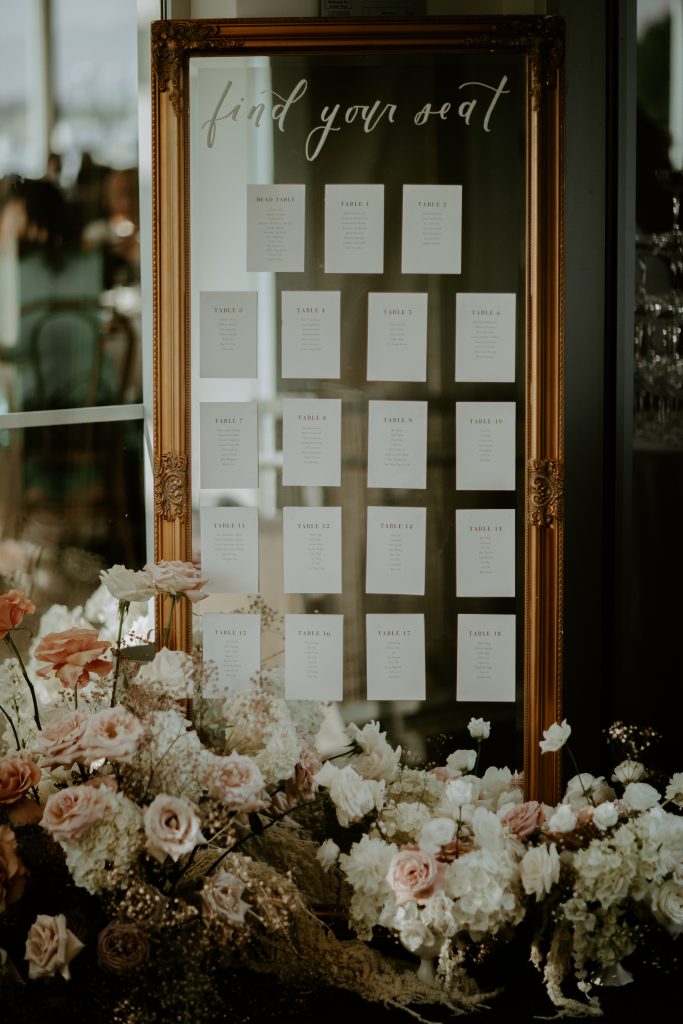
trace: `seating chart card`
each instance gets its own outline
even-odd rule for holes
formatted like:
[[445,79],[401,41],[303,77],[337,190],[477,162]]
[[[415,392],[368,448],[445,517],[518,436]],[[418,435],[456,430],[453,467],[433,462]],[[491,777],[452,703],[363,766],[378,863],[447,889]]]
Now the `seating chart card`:
[[462,223],[462,185],[411,185],[405,184],[403,188],[402,274],[461,274]]
[[315,594],[342,593],[342,566],[341,507],[284,507],[283,512],[284,571],[284,593],[310,593]]
[[228,694],[249,690],[259,678],[261,665],[260,660],[261,617],[257,614],[206,613],[201,618],[203,634],[203,656],[204,664],[214,669],[206,674],[203,697],[219,700]]
[[456,407],[456,490],[495,490],[506,491],[515,489],[515,448],[516,404],[512,402],[457,402]]
[[424,616],[420,614],[366,614],[367,696],[369,700],[424,700],[426,688],[425,669]]
[[458,597],[515,597],[515,509],[457,509],[456,514],[456,592]]
[[423,595],[425,588],[426,507],[388,507],[370,506],[367,511],[366,593]]
[[284,291],[282,295],[281,320],[282,354],[282,377],[308,379],[340,379],[340,303],[341,293],[337,291]]
[[246,270],[252,272],[303,272],[305,267],[305,184],[271,185],[252,185],[247,185],[247,239]]
[[202,573],[208,580],[208,593],[243,594],[247,595],[259,593],[258,540],[258,509],[254,507],[217,506],[200,508],[201,546],[201,557]]
[[201,402],[200,407],[200,486],[205,489],[225,489],[258,488],[258,459],[257,402]]
[[456,297],[456,331],[455,380],[466,382],[515,382],[515,372],[516,295],[512,293],[459,293]]
[[384,268],[384,186],[376,184],[333,185],[328,183],[325,187],[325,246],[324,265],[326,273],[381,274]]
[[285,618],[285,697],[289,700],[306,700],[339,701],[343,699],[343,614],[287,614]]
[[370,293],[368,297],[368,342],[367,381],[426,381],[427,342],[427,311],[428,297],[426,293]]
[[257,319],[258,293],[254,291],[238,292],[218,292],[202,291],[200,295],[200,376],[207,378],[257,378]]
[[516,616],[500,614],[460,614],[458,618],[457,679],[457,701],[510,702],[515,701],[515,638]]
[[369,401],[368,418],[368,487],[407,489],[424,489],[426,485],[427,443],[427,423],[428,403],[424,401]]
[[282,481],[284,486],[341,486],[341,413],[342,403],[340,399],[283,399],[283,468]]

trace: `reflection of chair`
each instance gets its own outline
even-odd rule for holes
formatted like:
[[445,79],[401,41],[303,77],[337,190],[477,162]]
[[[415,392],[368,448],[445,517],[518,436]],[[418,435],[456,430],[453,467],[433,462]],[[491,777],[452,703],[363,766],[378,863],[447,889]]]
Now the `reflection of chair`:
[[25,316],[29,323],[23,403],[25,409],[69,408],[105,404],[111,401],[116,388],[104,376],[103,346],[105,325],[102,312],[98,305],[89,300],[71,299],[38,301],[22,309],[22,320]]

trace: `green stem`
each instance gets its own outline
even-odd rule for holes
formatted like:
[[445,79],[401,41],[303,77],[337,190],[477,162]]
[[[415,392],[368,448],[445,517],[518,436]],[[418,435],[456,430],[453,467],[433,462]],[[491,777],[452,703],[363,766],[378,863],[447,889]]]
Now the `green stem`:
[[163,631],[161,647],[167,647],[171,631],[175,606],[178,600],[178,594],[171,594],[171,604],[168,618]]
[[579,768],[575,758],[568,744],[565,744],[565,748],[575,769],[583,794],[587,801],[591,806],[595,806],[595,802],[589,792],[587,792],[584,786]]
[[130,601],[120,600],[118,614],[118,631],[115,652],[114,650],[115,664],[115,672],[112,687],[111,707],[114,707],[116,702],[116,691],[120,668],[120,660],[121,642],[124,622],[130,606]]
[[9,714],[1,704],[0,707],[0,711],[6,718],[10,725],[14,738],[16,746],[18,751],[21,751],[21,745],[19,739],[13,720]]
[[478,739],[477,744],[476,758],[475,765],[473,770],[473,774],[477,777],[477,773],[481,754],[482,743],[482,739]]
[[11,635],[11,632],[7,632],[5,639],[8,645],[18,660],[24,679],[28,686],[31,695],[33,706],[35,723],[40,731],[42,728],[39,714],[37,698],[34,687],[29,678],[22,658]]

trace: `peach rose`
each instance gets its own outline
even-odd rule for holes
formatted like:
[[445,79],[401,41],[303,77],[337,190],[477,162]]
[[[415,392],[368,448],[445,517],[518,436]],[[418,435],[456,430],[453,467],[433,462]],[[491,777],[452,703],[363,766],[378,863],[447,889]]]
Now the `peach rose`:
[[99,639],[96,629],[74,627],[62,632],[48,634],[41,639],[34,653],[35,660],[47,662],[47,666],[37,672],[37,676],[46,677],[53,671],[64,686],[73,689],[80,685],[87,685],[93,673],[101,676],[108,675],[113,663],[101,658],[111,646],[110,642]]
[[28,754],[17,752],[16,754],[0,759],[0,805],[8,805],[15,804],[24,797],[28,790],[37,785],[41,778],[41,771]]
[[1,824],[0,829],[0,915],[4,912],[7,906],[17,901],[23,893],[28,873],[16,852],[16,838],[13,831],[7,826]]
[[88,720],[83,733],[82,742],[85,760],[91,762],[101,758],[125,763],[130,762],[136,751],[144,730],[138,718],[122,706],[117,706],[112,708],[107,708],[95,714]]
[[144,569],[151,577],[156,587],[159,592],[177,595],[183,594],[193,603],[198,601],[207,595],[203,588],[208,581],[201,578],[200,568],[191,563],[179,561],[166,560],[155,563],[149,563],[145,565]]
[[29,931],[26,943],[25,958],[29,963],[29,979],[50,976],[59,973],[66,980],[70,979],[69,965],[72,959],[82,951],[84,945],[67,927],[65,915],[61,914],[54,917],[39,915]]
[[147,808],[144,814],[144,827],[147,840],[145,850],[162,864],[169,855],[175,863],[183,855],[192,851],[195,846],[206,842],[200,831],[200,823],[192,805],[183,799],[160,793]]
[[539,830],[545,819],[545,813],[543,805],[537,801],[533,800],[521,804],[515,805],[501,817],[501,824],[505,826],[515,835],[522,839],[526,839],[535,832]]
[[34,751],[41,756],[44,764],[51,767],[63,765],[68,767],[84,760],[82,741],[87,721],[86,717],[78,711],[73,711],[56,717],[46,725],[36,737]]
[[263,791],[265,787],[265,782],[257,763],[250,757],[234,752],[227,756],[211,757],[202,779],[209,796],[219,801],[229,810],[242,812],[259,810],[263,805]]
[[56,841],[67,842],[80,837],[94,824],[104,818],[108,806],[99,787],[79,785],[55,792],[47,799],[44,812],[40,824]]
[[20,625],[25,615],[35,612],[35,607],[22,591],[11,590],[7,593],[0,596],[0,639],[4,639],[10,630]]
[[394,892],[398,905],[411,901],[424,902],[432,896],[442,887],[442,868],[435,856],[417,849],[403,849],[393,856],[387,875],[387,880]]
[[142,965],[147,959],[149,952],[149,941],[147,935],[135,924],[113,920],[99,933],[97,947],[97,960],[100,967],[112,974],[127,974]]

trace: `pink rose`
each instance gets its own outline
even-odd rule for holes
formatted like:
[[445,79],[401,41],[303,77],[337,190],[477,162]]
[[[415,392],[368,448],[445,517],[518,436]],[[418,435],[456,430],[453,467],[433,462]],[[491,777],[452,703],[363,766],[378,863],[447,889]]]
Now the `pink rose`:
[[0,639],[5,638],[10,630],[20,625],[25,615],[35,612],[35,607],[22,591],[11,590],[7,593],[0,596]]
[[526,839],[535,832],[539,830],[545,819],[545,813],[543,805],[537,801],[533,800],[514,806],[501,817],[501,823],[505,826],[515,835],[522,839]]
[[43,763],[48,766],[54,766],[63,765],[67,767],[84,760],[82,742],[87,720],[79,711],[73,711],[59,716],[47,724],[38,735],[35,741],[35,752],[42,756]]
[[244,885],[241,880],[222,867],[214,876],[205,879],[202,895],[202,899],[205,909],[209,915],[225,919],[234,924],[240,924],[244,922],[245,915],[249,907],[241,898],[244,889]]
[[393,856],[387,875],[387,880],[394,892],[398,905],[411,901],[424,902],[442,887],[442,868],[435,856],[417,849],[403,849]]
[[74,627],[62,632],[48,634],[41,639],[34,653],[35,660],[49,663],[46,667],[38,670],[37,675],[45,678],[54,672],[64,686],[73,689],[87,685],[92,673],[102,676],[107,675],[111,669],[112,663],[101,658],[111,646],[110,642],[99,639],[97,629]]
[[183,799],[160,793],[147,808],[144,814],[144,828],[147,839],[146,844],[146,851],[161,863],[170,856],[174,862],[185,854],[190,853],[196,845],[204,844],[205,840],[200,831],[200,823],[192,805]]
[[240,812],[257,810],[263,807],[263,791],[265,787],[265,782],[257,763],[250,757],[234,752],[227,756],[211,757],[202,779],[209,796],[221,802],[227,809]]
[[144,730],[140,720],[121,705],[111,708],[107,708],[95,714],[88,720],[83,734],[82,743],[84,751],[84,759],[89,762],[104,758],[125,763],[130,762],[136,751]]
[[80,785],[61,790],[52,794],[47,800],[40,825],[58,842],[67,842],[79,838],[93,825],[99,821],[106,815],[108,806],[99,787]]
[[16,838],[13,831],[7,826],[0,824],[0,914],[4,913],[7,906],[17,901],[23,893],[28,873],[16,852]]
[[84,944],[68,929],[64,913],[54,917],[39,915],[29,931],[26,943],[25,959],[29,962],[29,978],[34,979],[40,977],[51,976],[58,973],[66,980],[70,979],[69,962],[84,949]]
[[0,805],[9,805],[17,803],[31,788],[36,786],[41,778],[41,771],[28,754],[18,752],[0,760]]
[[203,588],[208,581],[201,579],[200,568],[191,563],[179,561],[165,560],[157,563],[149,563],[143,568],[151,577],[158,591],[175,595],[184,595],[193,603],[198,601],[207,595]]

